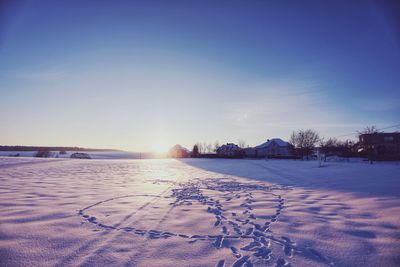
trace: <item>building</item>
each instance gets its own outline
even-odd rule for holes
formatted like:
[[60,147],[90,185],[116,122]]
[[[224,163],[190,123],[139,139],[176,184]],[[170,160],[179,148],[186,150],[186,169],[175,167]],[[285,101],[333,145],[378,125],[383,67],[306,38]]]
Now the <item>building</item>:
[[246,157],[253,158],[257,158],[258,156],[258,152],[256,148],[252,147],[248,147],[244,149],[244,153]]
[[400,158],[400,132],[395,132],[393,133],[381,133],[365,134],[361,134],[359,137],[358,152],[362,155],[367,157],[371,157],[379,159],[389,159],[394,158],[392,159]]
[[255,147],[254,150],[248,150],[249,156],[254,155],[253,157],[292,157],[294,148],[290,143],[286,142],[279,138],[273,138],[264,143],[260,145]]
[[237,145],[232,143],[228,143],[224,145],[223,145],[218,148],[216,152],[219,157],[236,158],[240,158],[244,156],[244,151]]

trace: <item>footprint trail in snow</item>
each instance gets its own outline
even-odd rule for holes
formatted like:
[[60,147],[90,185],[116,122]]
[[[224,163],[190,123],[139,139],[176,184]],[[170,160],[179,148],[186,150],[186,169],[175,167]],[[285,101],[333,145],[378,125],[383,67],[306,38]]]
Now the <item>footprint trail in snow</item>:
[[[147,237],[151,239],[162,239],[177,238],[181,239],[189,245],[198,242],[211,242],[216,249],[228,249],[231,259],[220,259],[215,266],[227,266],[226,261],[232,262],[232,266],[247,266],[260,265],[291,266],[290,259],[297,255],[305,255],[320,263],[333,266],[333,262],[319,253],[315,249],[298,247],[289,237],[275,235],[271,229],[273,225],[279,223],[279,218],[284,210],[285,206],[284,192],[290,189],[286,186],[272,185],[266,185],[262,183],[243,183],[231,178],[194,179],[186,183],[175,183],[170,181],[158,180],[150,181],[155,184],[164,183],[172,184],[170,190],[163,194],[158,195],[142,194],[120,196],[95,203],[82,209],[78,213],[84,220],[104,230],[119,231]],[[189,215],[200,212],[207,216],[208,232],[198,232],[194,229],[180,231],[179,227],[172,227],[166,230],[168,219],[174,216],[174,211],[179,211]],[[148,225],[156,225],[145,222],[156,220],[148,215],[142,215],[143,211],[151,208],[159,210],[158,202],[168,203],[169,210],[162,220],[158,219],[158,228],[149,228]],[[131,213],[113,220],[113,214],[118,214],[113,208],[123,206]]]

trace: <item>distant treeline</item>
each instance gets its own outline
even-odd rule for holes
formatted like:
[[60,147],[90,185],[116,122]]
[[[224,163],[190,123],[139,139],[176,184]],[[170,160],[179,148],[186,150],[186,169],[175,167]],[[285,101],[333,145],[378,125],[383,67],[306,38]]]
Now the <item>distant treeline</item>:
[[119,151],[121,150],[111,149],[96,149],[90,148],[72,147],[54,146],[56,147],[38,146],[0,146],[0,151],[84,151],[91,152],[89,151],[98,152],[106,152],[115,151]]

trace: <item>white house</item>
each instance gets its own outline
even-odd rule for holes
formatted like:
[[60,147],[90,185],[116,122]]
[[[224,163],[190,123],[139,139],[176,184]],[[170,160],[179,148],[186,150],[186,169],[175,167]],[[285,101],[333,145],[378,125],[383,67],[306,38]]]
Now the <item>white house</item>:
[[246,147],[248,148],[244,148],[244,153],[246,157],[254,158],[258,157],[258,153],[256,148],[252,147]]
[[290,156],[294,155],[292,153],[293,147],[290,143],[286,142],[279,138],[273,138],[264,143],[260,145],[255,147],[257,149],[257,153],[259,157],[284,156]]
[[245,149],[246,156],[251,157],[288,157],[293,155],[293,147],[290,143],[286,142],[279,138],[273,138],[264,143],[253,148]]
[[237,145],[232,143],[228,143],[225,145],[223,145],[218,148],[216,152],[218,156],[223,157],[242,157],[243,155],[243,150]]

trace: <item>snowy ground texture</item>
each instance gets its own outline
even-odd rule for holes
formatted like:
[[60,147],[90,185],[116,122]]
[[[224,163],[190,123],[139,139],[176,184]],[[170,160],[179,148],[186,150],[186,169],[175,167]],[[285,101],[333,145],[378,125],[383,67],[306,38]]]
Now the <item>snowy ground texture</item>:
[[91,160],[17,158],[0,158],[0,266],[268,266],[400,266],[400,167],[399,163],[330,162],[320,169],[315,161],[194,159],[178,160]]

